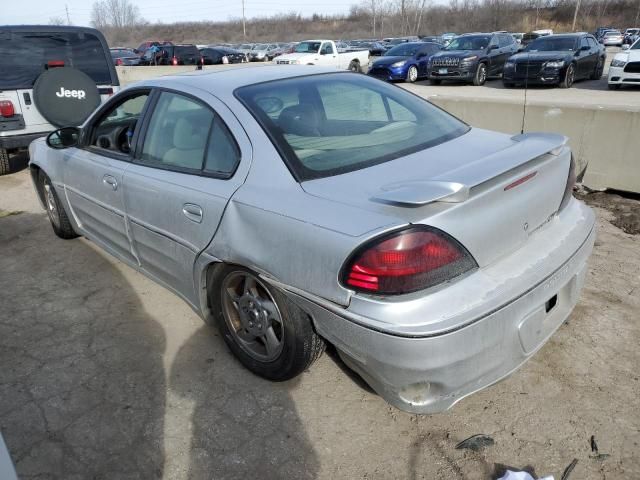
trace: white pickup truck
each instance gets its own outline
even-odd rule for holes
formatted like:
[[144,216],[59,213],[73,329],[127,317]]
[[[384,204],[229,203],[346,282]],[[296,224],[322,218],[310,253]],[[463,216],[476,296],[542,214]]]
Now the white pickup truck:
[[358,72],[364,71],[368,65],[369,61],[369,51],[367,50],[339,53],[335,43],[330,40],[307,40],[299,43],[296,47],[294,53],[283,55],[275,58],[275,63],[281,65],[311,65],[332,66],[338,69],[346,69]]

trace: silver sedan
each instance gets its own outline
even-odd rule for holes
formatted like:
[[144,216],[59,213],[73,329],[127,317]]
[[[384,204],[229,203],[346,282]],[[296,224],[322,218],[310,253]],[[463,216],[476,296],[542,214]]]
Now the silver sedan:
[[408,411],[423,413],[444,411],[464,397],[507,376],[533,355],[568,317],[579,298],[595,236],[593,211],[572,197],[575,175],[573,157],[562,135],[531,133],[512,136],[473,128],[407,91],[363,75],[302,66],[205,72],[147,80],[122,91],[94,113],[81,128],[64,128],[31,145],[31,172],[36,190],[58,237],[73,238],[82,235],[183,298],[202,318],[217,325],[232,352],[252,372],[275,381],[289,380],[310,366],[328,343],[334,345],[343,360],[391,404]]

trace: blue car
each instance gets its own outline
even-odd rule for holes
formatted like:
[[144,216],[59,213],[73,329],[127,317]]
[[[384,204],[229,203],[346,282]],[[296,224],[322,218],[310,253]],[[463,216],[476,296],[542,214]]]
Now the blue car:
[[390,49],[380,58],[374,61],[368,73],[368,75],[387,81],[403,81],[414,82],[420,78],[428,76],[427,66],[430,56],[444,48],[440,44],[431,42],[412,42],[398,45]]

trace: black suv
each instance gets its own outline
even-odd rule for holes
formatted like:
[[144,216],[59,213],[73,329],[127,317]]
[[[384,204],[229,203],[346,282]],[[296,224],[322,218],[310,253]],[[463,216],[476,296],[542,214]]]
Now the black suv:
[[599,43],[593,35],[582,33],[566,34],[552,35],[541,37],[528,44],[524,50],[508,59],[504,67],[503,80],[505,87],[511,87],[517,84],[549,84],[567,88],[571,87],[574,81],[587,78],[596,80],[602,77],[606,59],[606,48]]
[[430,82],[435,85],[440,84],[442,80],[451,80],[468,82],[478,86],[484,84],[488,77],[501,75],[505,61],[518,50],[518,45],[515,39],[509,33],[479,33],[477,34],[466,34],[455,37],[444,49],[431,57],[428,69]]

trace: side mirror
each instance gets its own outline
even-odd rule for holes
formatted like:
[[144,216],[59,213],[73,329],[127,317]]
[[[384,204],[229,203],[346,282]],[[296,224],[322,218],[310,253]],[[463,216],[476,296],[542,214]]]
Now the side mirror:
[[62,149],[77,146],[79,142],[81,130],[77,127],[64,127],[49,134],[46,139],[46,142],[49,147],[55,149]]
[[630,49],[630,45],[626,44],[623,44],[625,45],[621,45],[623,46],[621,47],[623,51],[625,51]]

